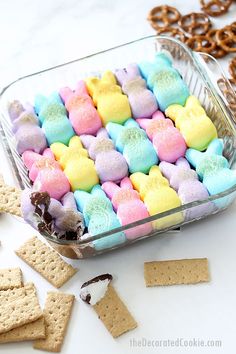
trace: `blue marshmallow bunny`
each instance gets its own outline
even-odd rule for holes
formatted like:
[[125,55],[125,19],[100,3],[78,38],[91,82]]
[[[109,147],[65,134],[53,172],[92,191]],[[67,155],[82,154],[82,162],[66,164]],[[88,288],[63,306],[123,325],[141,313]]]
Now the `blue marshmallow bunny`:
[[159,52],[155,54],[154,62],[142,62],[138,65],[142,75],[147,81],[148,88],[152,90],[158,102],[159,106],[162,111],[165,111],[168,106],[173,104],[177,104],[184,105],[189,95],[189,91],[187,86],[179,73],[176,69],[172,67],[172,62],[170,56],[164,52]]
[[[222,155],[224,146],[222,140],[218,139],[214,139],[209,145],[205,152],[201,152],[197,150],[191,148],[186,151],[186,157],[191,164],[191,165],[195,167],[198,174],[203,183],[206,187],[210,195],[214,195],[222,192],[232,187],[236,184],[236,175],[235,171],[231,170],[228,162],[226,158]],[[221,199],[214,201],[217,206],[221,208],[225,207],[232,201],[232,197],[226,197]]]
[[148,138],[144,130],[139,127],[138,123],[134,120],[130,118],[125,122],[123,126],[119,124],[111,122],[107,124],[106,128],[118,151],[122,153],[126,160],[128,164],[130,173],[141,172],[148,173],[151,167],[152,166],[158,164],[158,158],[153,146],[151,142]]
[[35,100],[35,110],[39,117],[39,120],[41,124],[49,145],[55,142],[60,142],[64,144],[68,145],[70,138],[75,135],[74,131],[70,122],[67,116],[67,112],[62,102],[58,93],[54,92],[48,97],[41,95],[36,95]]
[[[121,225],[113,209],[111,202],[102,189],[100,185],[97,185],[92,188],[91,193],[86,192],[78,190],[74,193],[75,198],[78,210],[82,212],[84,217],[85,225],[87,226],[90,236],[94,236],[103,232],[106,232],[121,226]],[[93,241],[94,247],[98,251],[116,246],[125,242],[126,240],[125,234],[122,231],[113,235],[103,237],[95,241]]]

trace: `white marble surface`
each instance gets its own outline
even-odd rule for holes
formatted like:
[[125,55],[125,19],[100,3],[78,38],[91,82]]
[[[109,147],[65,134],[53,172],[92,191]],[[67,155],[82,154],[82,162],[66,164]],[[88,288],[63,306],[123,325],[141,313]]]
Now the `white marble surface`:
[[[235,279],[236,259],[235,255],[236,245],[235,231],[236,227],[235,203],[230,209],[219,215],[183,228],[182,233],[171,233],[98,258],[81,261],[70,261],[81,270],[60,290],[76,294],[77,299],[62,352],[66,354],[79,353],[88,354],[97,353],[110,354],[147,353],[204,354],[210,353],[231,354],[235,353],[235,321],[236,313],[235,302],[236,290]],[[20,76],[45,68],[137,38],[154,33],[146,20],[146,15],[151,8],[162,2],[149,0],[121,0],[117,1],[107,0],[50,0],[46,1],[38,0],[0,0],[0,41],[1,45],[0,64],[0,88]],[[116,340],[112,339],[96,316],[93,310],[79,300],[79,289],[82,282],[102,272],[110,272],[115,275],[115,286],[140,325],[137,329]],[[210,283],[197,286],[186,286],[145,289],[143,278],[143,262],[147,260],[180,258],[209,257],[212,279]],[[0,219],[0,267],[21,266],[25,281],[34,281],[38,289],[41,304],[44,304],[46,292],[54,288],[16,257],[14,250],[34,232],[30,227],[10,216],[2,215]],[[160,347],[146,346],[140,347],[131,345],[132,338],[136,341],[144,339],[154,341],[183,339],[218,340],[222,342],[221,348],[197,347],[164,346]],[[34,352],[30,343],[0,345],[0,352],[6,354],[30,354]],[[199,10],[199,1],[165,1],[179,7],[183,13]],[[231,22],[236,18],[236,3],[228,14],[214,20],[216,27]],[[1,149],[1,161],[0,170],[8,181],[13,181],[6,159]],[[222,65],[226,68],[226,62],[222,60]]]

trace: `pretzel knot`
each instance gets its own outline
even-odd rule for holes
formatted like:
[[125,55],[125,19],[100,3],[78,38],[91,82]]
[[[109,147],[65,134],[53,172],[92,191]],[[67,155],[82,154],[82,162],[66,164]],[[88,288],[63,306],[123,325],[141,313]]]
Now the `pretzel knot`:
[[148,16],[148,20],[151,24],[152,27],[157,30],[161,27],[166,27],[177,22],[180,19],[181,15],[178,10],[174,7],[173,7],[166,5],[162,5],[160,6],[154,7],[150,12]]
[[217,31],[216,35],[217,43],[227,52],[236,52],[236,24],[235,22],[230,25],[226,26],[223,28]]
[[216,58],[223,58],[227,53],[221,46],[217,44],[216,35],[216,34],[218,30],[216,29],[212,29],[206,33],[207,37],[209,38],[216,44],[214,49],[208,54],[210,54]]
[[207,15],[202,13],[192,13],[182,16],[178,22],[179,26],[186,32],[192,35],[204,35],[207,33],[211,26],[211,22]]
[[233,0],[209,0],[211,1],[200,0],[200,2],[202,6],[202,10],[207,14],[210,16],[215,17],[219,16],[227,12]]
[[166,35],[173,37],[181,41],[181,42],[185,42],[187,38],[184,32],[181,30],[177,28],[167,27],[157,28],[157,34]]
[[215,48],[216,45],[213,40],[208,37],[205,35],[197,35],[187,39],[186,44],[193,50],[198,52],[202,52],[210,54]]
[[234,57],[230,62],[229,67],[229,71],[232,78],[232,80],[236,85],[236,57]]

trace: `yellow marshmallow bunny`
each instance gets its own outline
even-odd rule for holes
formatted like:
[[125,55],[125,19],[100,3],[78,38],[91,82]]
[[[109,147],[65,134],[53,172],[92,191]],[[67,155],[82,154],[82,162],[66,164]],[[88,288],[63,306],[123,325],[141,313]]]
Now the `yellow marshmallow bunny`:
[[[145,175],[144,173],[138,172],[135,173],[130,176],[131,181],[134,187],[139,193],[141,198],[144,202],[150,215],[155,215],[162,212],[181,206],[181,202],[179,197],[175,190],[170,187],[167,179],[163,177],[158,166],[152,166],[149,172],[149,175]],[[183,221],[183,216],[181,212],[160,219],[153,222],[153,227],[156,229],[160,229],[175,225]]]
[[83,147],[79,137],[75,136],[70,139],[68,147],[60,142],[53,143],[50,147],[56,159],[59,163],[63,169],[70,183],[72,191],[79,190],[90,192],[94,185],[99,184],[99,179],[95,167],[94,162],[88,158],[88,153]]
[[131,111],[128,99],[128,97],[122,93],[121,87],[117,84],[116,79],[114,75],[111,71],[106,71],[103,75],[101,79],[94,77],[86,79],[86,83],[89,94],[92,96],[94,103],[102,120],[104,127],[108,122],[112,122],[122,124],[129,118],[131,118]]
[[198,99],[194,96],[189,96],[184,107],[180,105],[176,104],[170,105],[165,111],[166,116],[170,118],[175,122],[175,126],[179,129],[183,136],[188,147],[201,151],[205,150],[209,144],[213,139],[217,138],[217,131],[213,123],[206,113],[204,109],[201,105]]

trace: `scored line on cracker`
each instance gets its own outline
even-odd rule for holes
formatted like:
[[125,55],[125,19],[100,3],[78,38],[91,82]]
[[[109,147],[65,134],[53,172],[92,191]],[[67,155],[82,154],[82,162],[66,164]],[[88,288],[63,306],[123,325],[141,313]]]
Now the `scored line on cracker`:
[[195,259],[186,259],[176,260],[162,261],[144,262],[144,274],[145,282],[147,287],[156,286],[174,285],[181,284],[194,284],[202,282],[209,282],[209,277],[208,262],[207,258],[197,258]]
[[22,286],[23,285],[22,278],[22,273],[20,268],[10,268],[8,269],[0,269],[0,290],[5,290],[9,289],[18,288]]
[[14,289],[2,290],[0,292],[0,334],[7,332],[13,329],[34,321],[43,316],[43,314],[40,308],[36,293],[36,290],[33,283],[28,283],[23,287]]
[[15,252],[18,256],[40,274],[53,285],[58,288],[59,288],[73,276],[77,271],[77,270],[67,263],[60,257],[58,253],[37,238],[37,237],[33,237],[27,241],[17,250]]
[[48,292],[47,295],[44,311],[44,315],[46,327],[46,338],[38,340],[34,342],[34,348],[49,351],[56,352],[60,352],[63,343],[71,313],[74,300],[74,295],[54,292]]

